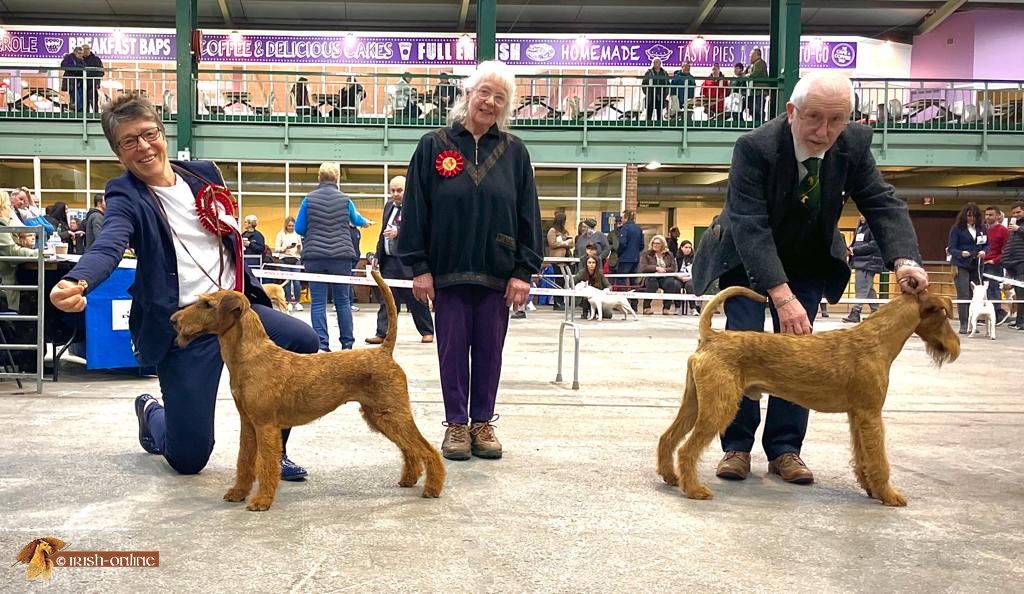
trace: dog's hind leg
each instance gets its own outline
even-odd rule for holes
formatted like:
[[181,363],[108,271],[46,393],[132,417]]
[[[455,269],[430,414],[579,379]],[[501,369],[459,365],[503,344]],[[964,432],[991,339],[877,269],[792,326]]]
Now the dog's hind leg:
[[890,480],[890,469],[885,450],[884,428],[880,410],[868,411],[855,411],[849,413],[851,424],[851,432],[859,433],[854,439],[855,443],[859,442],[863,465],[864,477],[870,488],[871,495],[886,505],[891,506],[905,506],[907,502],[906,498],[892,487]]
[[255,468],[257,456],[257,446],[254,428],[245,415],[240,412],[241,424],[239,452],[236,464],[236,478],[233,487],[227,491],[223,498],[227,501],[236,502],[244,501],[250,492],[255,479]]
[[446,472],[444,465],[439,453],[421,434],[416,426],[406,396],[406,403],[398,410],[381,410],[370,404],[363,403],[361,409],[364,419],[371,428],[381,433],[391,441],[401,450],[403,457],[403,467],[399,485],[403,487],[414,487],[421,475],[421,465],[427,474],[423,491],[423,497],[439,497],[443,488]]
[[865,472],[864,454],[859,432],[854,430],[854,418],[852,413],[848,413],[851,441],[851,446],[853,457],[851,464],[858,483],[866,492],[869,497],[873,497],[870,484],[868,482]]
[[674,421],[660,438],[657,453],[657,472],[668,485],[678,485],[678,477],[675,471],[674,455],[682,439],[691,431],[697,417],[698,409],[696,386],[693,381],[691,366],[688,362],[688,367],[683,398],[678,412]]
[[[698,408],[695,426],[678,452],[677,471],[680,489],[691,499],[711,499],[713,495],[709,488],[699,482],[696,472],[696,467],[701,455],[713,440],[717,436],[728,426],[735,416],[743,387],[730,379],[736,375],[729,369],[723,369],[714,373],[704,373],[694,381],[700,386],[697,394]],[[699,373],[698,365],[693,365],[694,369]]]
[[256,473],[259,484],[256,494],[250,498],[247,509],[251,511],[263,511],[268,510],[275,498],[280,479],[281,435],[281,429],[273,425],[255,426],[255,437],[257,445]]

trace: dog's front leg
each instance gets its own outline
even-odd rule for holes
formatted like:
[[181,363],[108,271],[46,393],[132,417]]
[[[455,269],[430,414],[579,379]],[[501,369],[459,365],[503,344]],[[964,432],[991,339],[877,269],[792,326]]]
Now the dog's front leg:
[[259,483],[257,493],[250,499],[247,509],[251,511],[265,511],[270,507],[274,500],[280,479],[281,435],[280,428],[272,425],[255,426],[255,434],[257,445],[257,457],[256,472]]
[[239,410],[241,422],[240,440],[239,451],[236,464],[236,479],[232,488],[227,491],[223,498],[227,501],[236,502],[244,501],[250,492],[255,478],[255,467],[257,456],[257,445],[255,431],[251,423],[243,413]]
[[890,506],[906,506],[907,500],[903,495],[893,488],[890,482],[890,469],[885,450],[884,430],[880,409],[871,411],[853,411],[849,414],[851,425],[851,432],[857,432],[858,436],[853,439],[854,444],[859,444],[862,457],[864,478],[869,485],[871,496]]

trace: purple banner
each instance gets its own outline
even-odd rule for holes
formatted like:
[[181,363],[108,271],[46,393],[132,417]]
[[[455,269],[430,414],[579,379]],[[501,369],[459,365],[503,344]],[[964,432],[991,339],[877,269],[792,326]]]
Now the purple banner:
[[105,60],[162,61],[175,59],[175,32],[136,32],[129,30],[122,32],[98,32],[7,30],[6,35],[0,36],[0,58],[19,58],[47,60],[54,59],[60,60],[77,46],[88,43],[93,53]]
[[[346,35],[224,34],[204,34],[201,49],[203,62],[344,65],[438,66],[472,65],[475,61],[475,43],[472,39],[454,36]],[[654,58],[661,58],[665,67],[679,67],[687,58],[697,67],[709,67],[717,61],[727,73],[734,63],[748,63],[750,51],[758,47],[767,58],[768,39],[626,39],[521,37],[498,35],[497,58],[511,65],[549,68],[626,67],[646,69]],[[89,42],[93,52],[106,61],[173,61],[175,57],[175,34],[171,32],[139,32],[131,30],[103,32],[9,30],[0,39],[0,58],[59,60],[76,46]],[[801,42],[800,67],[805,69],[822,68],[856,69],[858,44],[851,41],[817,40]]]
[[463,42],[460,37],[351,36],[339,35],[240,35],[234,39],[222,33],[203,36],[202,49],[202,61],[209,62],[366,65],[373,64],[433,66],[470,65],[475,64],[475,44],[468,38]]
[[[727,73],[735,63],[749,63],[750,50],[760,48],[764,57],[768,56],[768,39],[734,40],[703,40],[702,44],[693,40],[615,39],[512,38],[498,35],[497,58],[511,65],[561,67],[631,67],[647,69],[654,58],[660,58],[666,67],[678,67],[688,58],[695,67],[710,67],[717,61]],[[856,69],[858,42],[837,41],[802,41],[801,45],[800,68],[827,68]]]

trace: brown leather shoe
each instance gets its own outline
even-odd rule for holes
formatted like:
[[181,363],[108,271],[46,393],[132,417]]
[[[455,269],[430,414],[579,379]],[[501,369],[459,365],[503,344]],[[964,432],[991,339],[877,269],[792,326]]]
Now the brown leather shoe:
[[384,337],[374,336],[365,339],[365,342],[368,344],[378,345],[383,343],[385,339]]
[[651,315],[654,313],[653,312],[652,308],[644,308],[643,312],[643,315]]
[[421,343],[433,343],[434,341],[434,336],[432,335],[423,335],[421,339]]
[[810,470],[804,463],[798,454],[794,453],[786,453],[769,462],[769,473],[778,475],[785,481],[796,484],[808,484],[813,483],[814,479],[813,474]]
[[746,478],[750,471],[750,462],[751,458],[749,452],[735,451],[731,451],[726,453],[718,465],[716,471],[716,475],[720,478],[734,480],[742,480]]
[[473,455],[481,458],[490,459],[498,459],[502,457],[502,447],[494,433],[493,425],[489,422],[479,422],[471,424],[469,431],[472,438],[471,450]]
[[446,459],[462,461],[470,459],[471,455],[470,434],[468,425],[463,424],[448,424],[442,446],[442,454]]

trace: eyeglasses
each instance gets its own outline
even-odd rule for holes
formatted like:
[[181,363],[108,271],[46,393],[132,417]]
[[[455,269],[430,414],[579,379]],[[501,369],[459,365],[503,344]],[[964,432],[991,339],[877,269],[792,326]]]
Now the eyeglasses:
[[145,140],[147,144],[151,144],[159,140],[163,132],[161,128],[157,127],[153,127],[145,130],[141,133],[137,135],[129,136],[116,143],[116,146],[123,151],[132,151],[138,148],[140,139]]
[[826,117],[821,114],[815,114],[807,116],[802,115],[800,108],[794,107],[797,112],[800,119],[806,123],[814,129],[819,129],[822,125],[826,125],[831,130],[841,130],[851,123],[850,115],[848,114],[841,116],[835,115],[830,117]]

